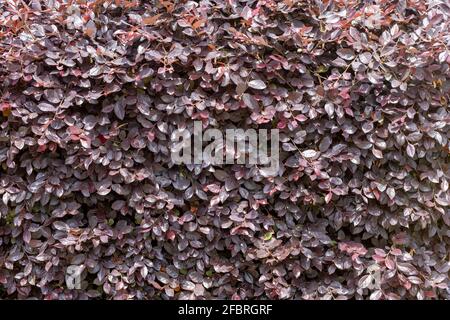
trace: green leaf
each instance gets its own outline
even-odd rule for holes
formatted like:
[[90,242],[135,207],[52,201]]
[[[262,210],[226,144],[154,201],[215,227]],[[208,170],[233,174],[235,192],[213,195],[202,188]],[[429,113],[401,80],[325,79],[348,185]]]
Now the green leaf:
[[185,275],[188,273],[187,269],[180,269],[180,274]]
[[328,67],[324,66],[325,65],[320,65],[316,70],[315,72],[318,73],[324,73],[328,71]]
[[265,233],[263,237],[264,240],[267,241],[271,240],[274,232],[272,231],[268,231],[270,232]]
[[206,276],[211,277],[213,274],[213,270],[209,269],[211,270],[208,270],[205,272]]

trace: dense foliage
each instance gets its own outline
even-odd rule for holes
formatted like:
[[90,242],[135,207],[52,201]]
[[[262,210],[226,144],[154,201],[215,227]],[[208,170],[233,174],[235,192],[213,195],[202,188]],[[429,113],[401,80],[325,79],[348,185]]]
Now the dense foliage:
[[[450,87],[450,8],[447,0],[299,1],[250,0],[154,1],[128,0],[5,0],[0,2],[0,277],[0,298],[84,299],[89,298],[138,299],[267,299],[449,299],[450,235],[449,145],[450,131],[449,97]],[[253,165],[173,165],[170,158],[171,136],[175,130],[192,130],[193,120],[201,120],[205,128],[280,128],[282,164],[277,176],[264,175],[264,168]],[[68,265],[84,265],[82,290],[67,290],[64,276]]]

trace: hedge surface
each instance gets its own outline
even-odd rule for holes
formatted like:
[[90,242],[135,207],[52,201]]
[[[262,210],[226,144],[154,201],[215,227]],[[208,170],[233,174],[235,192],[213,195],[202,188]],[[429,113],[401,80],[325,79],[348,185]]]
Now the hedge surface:
[[[0,5],[0,298],[104,299],[448,299],[450,234],[449,148],[450,128],[449,100],[450,86],[450,9],[448,1],[430,0],[318,1],[271,1],[205,0],[201,1],[77,0],[5,0]],[[266,174],[263,167],[252,165],[173,165],[170,156],[174,131],[192,130],[195,119],[206,128],[280,129],[281,166],[276,176]],[[84,267],[82,289],[68,289],[65,282],[66,268],[72,265]]]

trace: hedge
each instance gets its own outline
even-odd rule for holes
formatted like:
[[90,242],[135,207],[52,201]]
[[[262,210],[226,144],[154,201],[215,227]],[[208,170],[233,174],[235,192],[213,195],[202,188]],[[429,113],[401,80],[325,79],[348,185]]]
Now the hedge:
[[[101,0],[5,0],[0,3],[0,198],[0,299],[19,299],[449,299],[450,202],[449,179],[450,8],[447,1],[385,0],[362,1],[226,0],[178,1]],[[204,128],[278,129],[280,133],[280,166],[275,175],[265,174],[262,166],[246,164],[173,164],[170,155],[176,130],[192,132],[194,121],[201,121]],[[83,270],[81,289],[68,289],[65,279],[68,266],[79,266]]]

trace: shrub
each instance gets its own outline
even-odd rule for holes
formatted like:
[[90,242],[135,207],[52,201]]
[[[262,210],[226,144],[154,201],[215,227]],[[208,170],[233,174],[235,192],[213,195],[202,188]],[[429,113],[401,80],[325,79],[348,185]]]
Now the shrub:
[[[353,299],[448,299],[450,232],[449,150],[450,120],[448,106],[450,88],[449,23],[450,9],[446,1],[399,0],[349,1],[249,1],[227,0],[179,1],[99,0],[95,1],[37,0],[19,1],[7,0],[0,3],[0,79],[1,83],[0,148],[0,298],[86,299],[90,298],[139,299]],[[194,119],[202,121],[204,128],[279,128],[281,168],[275,176],[264,174],[263,168],[253,165],[174,165],[170,158],[171,134],[180,129],[191,130]],[[66,268],[72,265],[84,266],[82,289],[67,289],[65,282]]]

